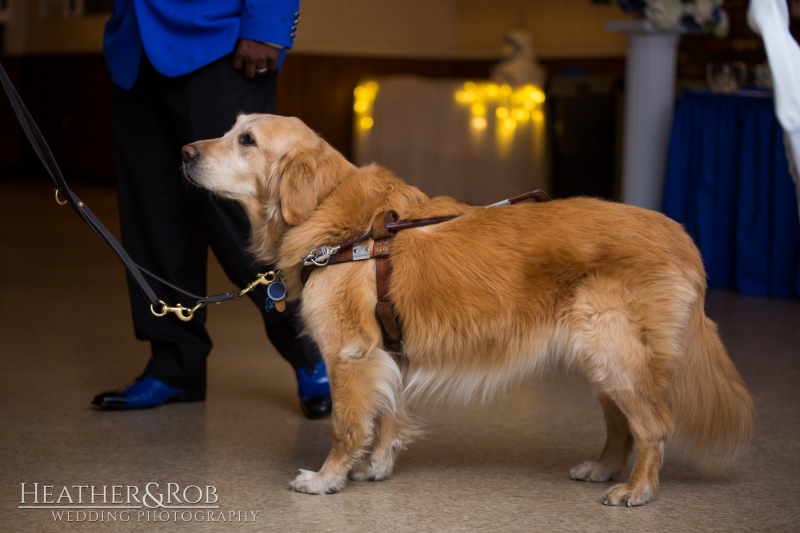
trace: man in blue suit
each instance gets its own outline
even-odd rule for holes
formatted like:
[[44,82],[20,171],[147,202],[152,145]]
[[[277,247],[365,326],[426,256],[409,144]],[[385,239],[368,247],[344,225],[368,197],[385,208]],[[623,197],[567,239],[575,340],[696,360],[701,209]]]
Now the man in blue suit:
[[[241,206],[231,201],[217,199],[184,183],[180,172],[181,146],[197,140],[219,137],[232,126],[239,113],[271,113],[275,110],[277,75],[287,49],[293,45],[299,16],[299,0],[115,0],[113,13],[105,28],[104,53],[114,83],[111,110],[117,167],[121,229],[124,246],[138,264],[191,293],[206,294],[207,256],[209,245],[231,281],[243,288],[264,270],[247,251],[248,223]],[[136,337],[150,342],[151,356],[142,375],[126,387],[96,396],[92,403],[103,409],[133,409],[158,406],[171,401],[202,401],[206,392],[206,360],[212,345],[205,327],[205,309],[200,310],[192,321],[183,322],[172,316],[156,318],[129,279],[129,288]],[[322,417],[331,411],[330,392],[325,367],[313,342],[299,339],[294,307],[288,306],[284,313],[265,310],[266,292],[261,288],[249,294],[261,310],[269,339],[296,371],[301,407],[308,418]],[[155,288],[170,305],[193,303],[166,285]]]

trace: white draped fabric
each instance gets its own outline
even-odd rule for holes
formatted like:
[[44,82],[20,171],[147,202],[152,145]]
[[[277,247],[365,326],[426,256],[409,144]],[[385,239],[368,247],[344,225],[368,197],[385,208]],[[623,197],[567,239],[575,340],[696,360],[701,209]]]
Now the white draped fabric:
[[766,50],[774,84],[776,114],[785,132],[785,141],[791,172],[796,184],[799,213],[800,211],[800,140],[800,47],[789,32],[789,11],[785,0],[751,0],[748,9],[748,21],[752,29],[762,36]]

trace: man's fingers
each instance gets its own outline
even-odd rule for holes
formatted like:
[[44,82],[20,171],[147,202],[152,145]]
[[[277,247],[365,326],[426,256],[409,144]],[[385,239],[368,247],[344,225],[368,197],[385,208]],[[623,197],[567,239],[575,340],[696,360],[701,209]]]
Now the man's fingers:
[[277,69],[280,50],[268,45],[244,39],[239,39],[232,63],[233,68],[237,70],[241,70],[246,77],[251,78],[256,76],[265,74],[269,71]]

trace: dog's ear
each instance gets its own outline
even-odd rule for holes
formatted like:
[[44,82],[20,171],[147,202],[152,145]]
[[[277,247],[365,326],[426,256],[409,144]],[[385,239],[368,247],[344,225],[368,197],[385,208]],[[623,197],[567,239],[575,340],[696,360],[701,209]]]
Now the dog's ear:
[[280,182],[279,191],[282,216],[288,225],[295,226],[306,220],[318,205],[316,179],[317,164],[314,156],[307,151],[293,149],[277,161],[275,171]]

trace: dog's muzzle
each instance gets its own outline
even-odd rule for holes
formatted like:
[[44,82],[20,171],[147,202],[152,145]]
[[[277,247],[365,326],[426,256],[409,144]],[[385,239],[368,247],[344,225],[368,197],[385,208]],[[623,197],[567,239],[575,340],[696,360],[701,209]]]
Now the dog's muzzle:
[[200,159],[200,152],[193,144],[189,144],[182,147],[183,171],[184,176],[191,182],[199,185],[192,172],[196,162]]

